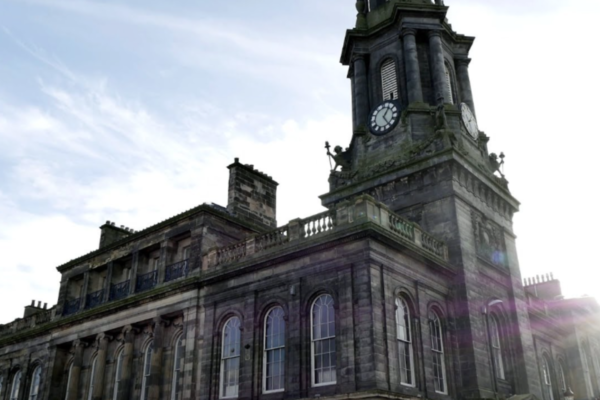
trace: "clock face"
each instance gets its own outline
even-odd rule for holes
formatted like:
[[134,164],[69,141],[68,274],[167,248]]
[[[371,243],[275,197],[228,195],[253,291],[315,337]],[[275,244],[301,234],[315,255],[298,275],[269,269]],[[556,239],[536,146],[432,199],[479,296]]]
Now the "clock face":
[[386,100],[379,105],[371,112],[369,122],[369,128],[371,133],[378,136],[384,135],[391,131],[398,123],[400,119],[400,107],[398,102],[393,100]]
[[465,126],[470,135],[475,139],[478,139],[479,131],[476,119],[474,115],[468,106],[464,103],[461,103],[461,109],[462,119]]

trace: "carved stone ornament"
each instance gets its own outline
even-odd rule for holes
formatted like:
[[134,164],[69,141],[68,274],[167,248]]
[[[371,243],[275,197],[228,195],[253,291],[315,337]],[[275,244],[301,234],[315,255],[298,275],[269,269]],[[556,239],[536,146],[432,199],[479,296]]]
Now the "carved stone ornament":
[[506,248],[504,240],[504,234],[502,228],[481,214],[473,210],[472,215],[472,219],[476,251],[478,256],[487,261],[497,266],[506,267],[507,265]]

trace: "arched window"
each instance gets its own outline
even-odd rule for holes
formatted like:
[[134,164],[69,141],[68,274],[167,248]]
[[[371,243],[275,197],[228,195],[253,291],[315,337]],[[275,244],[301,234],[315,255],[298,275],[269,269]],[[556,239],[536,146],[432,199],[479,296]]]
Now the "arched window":
[[32,377],[29,395],[29,399],[32,400],[36,400],[39,398],[39,394],[41,379],[42,370],[41,366],[37,366],[34,371],[32,375]]
[[19,369],[15,374],[12,381],[12,385],[11,389],[10,400],[19,400],[21,396],[19,396],[22,377],[22,373]]
[[336,383],[336,357],[335,334],[335,315],[333,298],[329,295],[320,295],[313,303],[311,311],[311,359],[312,385],[317,386]]
[[396,64],[394,60],[390,58],[386,60],[382,63],[381,70],[382,94],[383,100],[391,100],[398,99],[398,86],[396,70]]
[[400,382],[405,385],[411,386],[415,386],[414,367],[414,357],[412,339],[410,310],[405,299],[401,298],[396,298],[395,302],[396,310],[396,332],[399,358]]
[[566,369],[564,365],[564,361],[560,358],[557,363],[558,377],[560,387],[560,391],[561,393],[565,393],[566,392],[568,387],[565,373]]
[[94,387],[96,371],[97,358],[96,354],[93,358],[91,368],[89,381],[90,381],[87,400],[91,400],[92,399]]
[[542,381],[544,400],[554,400],[554,397],[552,381],[550,363],[549,358],[545,353],[542,357]]
[[184,346],[183,333],[178,338],[175,345],[173,372],[171,391],[171,400],[180,400],[182,396],[182,386],[184,358]]
[[145,351],[143,368],[143,372],[141,393],[140,400],[147,400],[149,393],[150,381],[151,365],[151,361],[153,350],[153,340],[147,346]]
[[285,329],[284,312],[281,307],[275,307],[267,313],[265,320],[264,347],[263,362],[263,392],[267,392],[284,391],[285,363]]
[[434,377],[434,387],[436,392],[446,394],[447,390],[444,350],[442,325],[440,318],[437,312],[432,309],[429,314],[429,325],[431,344],[432,357]]
[[454,94],[452,80],[452,76],[450,72],[450,68],[449,64],[446,62],[444,63],[445,71],[445,96],[446,103],[456,104],[455,103]]
[[503,359],[501,339],[498,317],[494,314],[491,314],[489,321],[489,334],[491,345],[492,351],[492,355],[494,366],[494,371],[497,378],[501,379],[505,379],[505,375]]
[[119,387],[122,377],[122,373],[124,354],[124,348],[121,348],[118,353],[116,359],[115,376],[113,394],[113,400],[117,400],[118,396]]
[[226,398],[237,397],[238,393],[239,381],[240,357],[240,346],[241,340],[240,321],[238,317],[231,317],[226,323],[223,329],[222,344],[220,384],[221,388],[220,393],[220,398]]

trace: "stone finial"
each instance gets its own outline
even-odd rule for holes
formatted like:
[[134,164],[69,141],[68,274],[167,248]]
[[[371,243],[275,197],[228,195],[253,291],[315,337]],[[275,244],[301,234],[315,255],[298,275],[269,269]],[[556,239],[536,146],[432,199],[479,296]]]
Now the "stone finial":
[[363,0],[357,0],[356,5],[356,10],[358,11],[356,25],[356,29],[361,29],[359,30],[368,29],[366,15],[367,9],[366,2]]

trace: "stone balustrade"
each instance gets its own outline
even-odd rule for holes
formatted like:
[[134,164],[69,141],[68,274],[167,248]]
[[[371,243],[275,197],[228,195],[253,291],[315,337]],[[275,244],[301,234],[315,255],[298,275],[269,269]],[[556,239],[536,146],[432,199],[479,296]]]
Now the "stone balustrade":
[[49,322],[57,316],[55,314],[56,308],[52,308],[47,310],[42,310],[28,317],[24,318],[17,319],[11,323],[0,325],[0,337],[15,334],[19,332],[45,324]]
[[440,259],[447,261],[448,257],[447,245],[421,229],[417,224],[413,223],[394,213],[384,205],[367,195],[360,195],[352,201],[345,201],[338,204],[334,209],[303,219],[292,220],[286,225],[264,234],[252,236],[242,241],[224,247],[212,249],[203,258],[203,270],[234,263],[273,249],[283,248],[304,241],[309,241],[325,235],[332,234],[366,222],[372,222],[395,234],[400,241],[407,241],[419,247],[426,252]]

